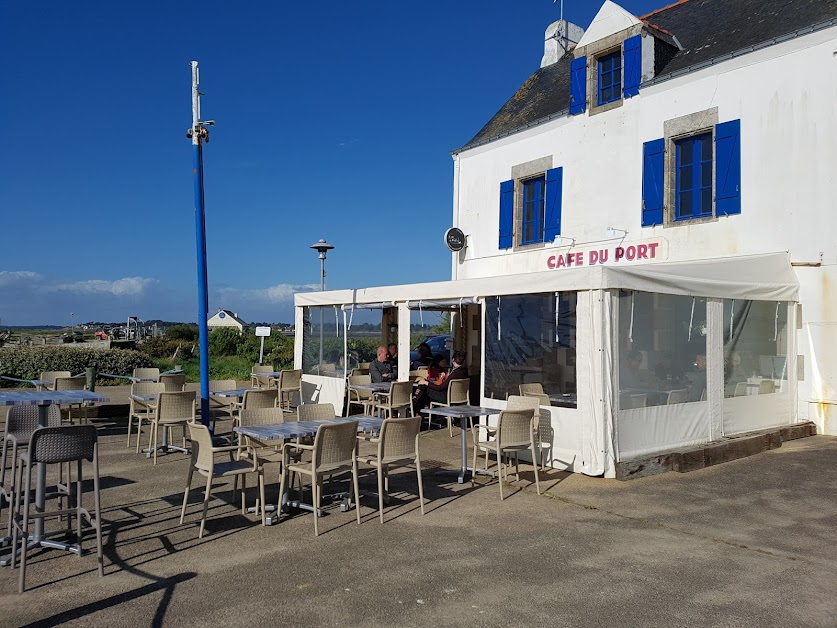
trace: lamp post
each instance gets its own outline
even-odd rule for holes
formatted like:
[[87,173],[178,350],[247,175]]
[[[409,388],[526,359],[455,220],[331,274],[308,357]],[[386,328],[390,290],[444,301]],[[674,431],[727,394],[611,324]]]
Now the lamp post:
[[[320,290],[324,292],[325,286],[325,262],[327,252],[335,248],[334,246],[328,243],[324,239],[320,239],[317,243],[308,247],[317,251],[319,255],[320,265]],[[318,375],[323,363],[323,310],[320,306],[320,323],[319,346],[319,352]]]

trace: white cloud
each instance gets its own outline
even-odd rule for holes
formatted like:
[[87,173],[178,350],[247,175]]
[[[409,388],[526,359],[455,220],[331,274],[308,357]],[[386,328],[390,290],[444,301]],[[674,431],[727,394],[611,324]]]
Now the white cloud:
[[319,286],[312,284],[301,285],[283,284],[279,284],[262,289],[219,288],[216,292],[219,299],[228,302],[232,304],[238,302],[261,302],[275,304],[292,302],[294,294],[300,292],[308,292],[318,290]]
[[67,291],[85,294],[109,294],[117,296],[134,296],[141,295],[150,287],[156,284],[157,280],[148,278],[138,277],[128,277],[111,281],[105,280],[89,280],[55,285],[50,288],[56,291]]
[[41,280],[42,276],[35,272],[29,271],[0,271],[0,286],[7,286],[29,282],[37,282]]

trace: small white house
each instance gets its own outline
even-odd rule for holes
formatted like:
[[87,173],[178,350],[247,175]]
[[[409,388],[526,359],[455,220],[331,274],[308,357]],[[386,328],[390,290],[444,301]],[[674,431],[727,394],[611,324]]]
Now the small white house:
[[227,327],[236,329],[241,333],[243,333],[246,323],[240,319],[236,313],[219,308],[218,312],[210,318],[208,320],[207,324],[210,331],[214,329]]
[[[473,379],[471,401],[498,408],[524,384],[541,384],[553,404],[547,408],[554,437],[549,459],[554,467],[613,477],[617,463],[760,430],[814,420],[820,433],[837,434],[837,238],[837,176],[837,115],[837,0],[700,0],[676,2],[638,18],[607,0],[587,29],[560,21],[547,29],[541,66],[467,144],[454,151],[453,227],[460,229],[466,246],[452,255],[452,281],[296,295],[296,365],[310,374],[317,335],[310,332],[316,309],[336,309],[319,320],[335,321],[341,308],[347,330],[355,308],[382,309],[382,341],[398,341],[400,355],[409,350],[410,311],[446,308],[454,313],[454,348],[466,351]],[[323,398],[343,395],[339,383],[311,374],[304,376]],[[400,360],[399,377],[409,375]]]

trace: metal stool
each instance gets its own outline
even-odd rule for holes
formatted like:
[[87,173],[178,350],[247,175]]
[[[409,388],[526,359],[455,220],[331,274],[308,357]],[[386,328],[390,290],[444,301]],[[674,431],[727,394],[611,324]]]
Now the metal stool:
[[[97,429],[92,424],[39,428],[33,432],[28,450],[19,456],[14,503],[12,554],[12,567],[14,567],[16,553],[20,551],[19,593],[25,590],[26,561],[29,542],[29,523],[38,519],[75,515],[77,520],[76,535],[76,545],[66,547],[81,556],[82,517],[86,518],[88,523],[96,532],[98,570],[100,577],[104,575],[101,524],[98,458]],[[76,502],[74,507],[59,510],[30,513],[31,499],[32,469],[35,464],[61,464],[77,462],[76,489]],[[95,516],[91,517],[89,511],[82,507],[82,460],[92,461]],[[18,499],[21,491],[25,491],[23,500]]]

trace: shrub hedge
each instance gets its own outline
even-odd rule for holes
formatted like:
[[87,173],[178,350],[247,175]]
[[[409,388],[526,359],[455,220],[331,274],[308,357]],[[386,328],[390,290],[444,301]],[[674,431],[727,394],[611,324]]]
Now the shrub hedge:
[[62,370],[69,371],[74,375],[84,372],[87,367],[94,367],[97,371],[119,375],[131,375],[134,368],[153,366],[152,361],[147,355],[132,350],[116,349],[93,349],[56,346],[44,347],[6,347],[0,350],[0,375],[26,379],[35,379],[44,371]]

